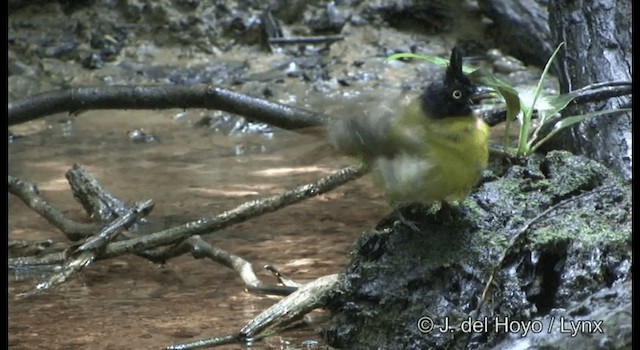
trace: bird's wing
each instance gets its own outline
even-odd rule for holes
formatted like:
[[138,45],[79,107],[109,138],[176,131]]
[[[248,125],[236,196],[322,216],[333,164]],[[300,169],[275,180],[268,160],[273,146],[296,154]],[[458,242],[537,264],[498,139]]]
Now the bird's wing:
[[393,128],[407,103],[405,96],[396,94],[392,97],[363,100],[350,102],[350,108],[343,111],[333,112],[328,127],[328,142],[340,151],[346,154],[356,156],[362,156],[365,160],[380,157],[391,157],[399,150],[392,135]]

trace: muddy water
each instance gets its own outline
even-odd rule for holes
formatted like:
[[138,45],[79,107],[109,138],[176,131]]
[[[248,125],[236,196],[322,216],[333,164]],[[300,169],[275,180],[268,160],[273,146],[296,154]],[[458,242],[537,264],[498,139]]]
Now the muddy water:
[[[147,224],[140,228],[151,232],[202,217],[210,217],[252,199],[277,193],[318,179],[352,163],[349,158],[327,157],[309,163],[309,153],[318,142],[311,137],[278,130],[266,135],[225,135],[210,129],[194,127],[194,123],[210,110],[169,111],[90,111],[73,118],[63,115],[56,115],[12,128],[13,132],[27,136],[18,139],[9,146],[9,174],[37,183],[43,196],[70,218],[86,221],[86,215],[70,193],[64,174],[75,163],[82,164],[98,178],[106,189],[128,203],[152,198],[156,204]],[[173,344],[236,332],[256,315],[276,302],[279,298],[253,295],[245,292],[241,280],[233,271],[207,260],[196,260],[188,254],[171,260],[161,266],[134,256],[124,256],[96,262],[70,281],[46,294],[18,300],[16,294],[30,289],[38,279],[11,280],[9,286],[9,346],[13,349],[156,349]],[[373,226],[389,209],[366,176],[324,195],[206,236],[207,241],[251,261],[263,281],[274,282],[273,277],[259,269],[265,264],[272,263],[294,279],[305,280],[340,271],[347,260],[351,245],[364,230]],[[9,240],[47,240],[68,244],[65,237],[16,198],[9,196]],[[326,348],[322,345],[309,345],[321,339],[308,327],[286,332],[250,347],[254,349],[293,349]],[[133,143],[127,133],[140,128],[155,135],[159,143]],[[234,345],[221,348],[234,349],[241,346]]]

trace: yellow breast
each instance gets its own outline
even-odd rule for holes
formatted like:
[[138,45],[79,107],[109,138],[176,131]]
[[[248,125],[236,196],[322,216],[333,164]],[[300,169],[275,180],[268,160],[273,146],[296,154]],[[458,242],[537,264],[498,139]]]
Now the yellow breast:
[[488,162],[488,147],[489,127],[483,120],[475,116],[451,117],[425,122],[422,115],[409,113],[394,130],[391,136],[399,140],[397,143],[399,150],[393,157],[375,159],[373,163],[374,177],[385,189],[389,198],[393,201],[430,203],[442,201],[454,202],[463,200],[479,180]]

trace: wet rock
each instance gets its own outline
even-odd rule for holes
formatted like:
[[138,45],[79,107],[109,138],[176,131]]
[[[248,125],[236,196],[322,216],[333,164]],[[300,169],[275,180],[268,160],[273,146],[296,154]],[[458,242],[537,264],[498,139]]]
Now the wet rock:
[[74,38],[68,37],[63,39],[59,42],[54,44],[48,45],[44,43],[43,44],[40,50],[41,56],[45,57],[58,58],[66,58],[73,54],[79,45],[79,44]]
[[176,6],[184,10],[191,11],[197,9],[198,7],[202,2],[201,0],[176,0],[175,3]]
[[114,61],[124,47],[124,44],[127,37],[127,30],[124,28],[118,28],[113,32],[109,31],[108,33],[93,33],[90,43],[91,48],[95,50],[107,61]]
[[154,134],[150,132],[148,132],[142,129],[135,129],[127,133],[131,141],[135,143],[148,143],[146,144],[158,143],[160,142],[159,138]]
[[632,286],[630,281],[625,281],[611,286],[589,296],[582,302],[565,309],[561,308],[553,309],[547,315],[533,319],[530,324],[536,327],[540,326],[544,331],[530,332],[525,338],[518,334],[511,334],[493,348],[506,350],[525,349],[565,349],[569,348],[582,349],[629,349],[632,340],[631,297]]
[[257,134],[269,138],[273,136],[274,129],[267,124],[252,121],[245,118],[231,115],[227,113],[217,113],[214,115],[207,115],[195,123],[195,126],[209,128],[228,136],[242,134]]
[[498,73],[507,74],[526,69],[525,65],[520,61],[510,56],[504,55],[500,50],[496,49],[490,49],[487,53],[488,58],[492,61],[494,71]]
[[210,64],[195,64],[187,67],[183,66],[169,65],[156,65],[140,64],[129,62],[123,62],[117,65],[126,73],[141,77],[148,81],[153,81],[161,83],[168,83],[184,85],[205,84],[227,84],[236,79],[247,70],[247,64],[240,62],[235,62],[211,60]]
[[307,0],[276,0],[271,2],[270,9],[277,18],[287,24],[290,24],[300,20],[303,16],[307,8],[311,1]]
[[248,45],[266,45],[265,20],[265,14],[258,9],[242,9],[228,8],[223,5],[217,5],[225,10],[221,11],[226,14],[219,19],[221,23],[224,31],[224,35],[230,38],[236,42]]
[[490,31],[498,44],[511,54],[528,64],[533,64],[543,67],[553,51],[551,36],[548,21],[547,1],[541,0],[478,0],[481,11],[493,21]]
[[[405,0],[401,1],[381,0],[368,2],[362,13],[370,20],[374,17],[380,17],[391,25],[404,28],[417,27],[422,27],[423,30],[434,32],[439,32],[449,28],[454,23],[455,17],[455,13],[452,6],[444,1],[423,1]],[[455,2],[456,6],[459,3]]]
[[[9,46],[14,52],[27,57],[31,56],[62,59],[62,60],[77,59],[77,50],[81,47],[82,40],[75,35],[78,28],[78,20],[66,17],[60,5],[56,3],[48,3],[41,6],[21,9],[10,19],[8,24],[11,31],[18,34],[9,34]],[[38,25],[33,25],[31,21],[37,21]],[[46,28],[43,33],[40,28]]]
[[312,10],[305,11],[304,16],[304,23],[315,33],[340,33],[342,29],[349,17],[345,10],[337,6],[333,1],[326,4],[326,6],[320,8],[316,8]]
[[105,63],[103,56],[97,53],[92,53],[84,58],[82,61],[82,65],[84,68],[91,69],[99,69],[103,67]]
[[[341,348],[391,348],[414,349],[439,348],[515,348],[513,339],[532,344],[564,344],[558,348],[595,348],[597,344],[629,345],[630,331],[627,314],[631,279],[631,191],[629,186],[596,162],[564,152],[551,152],[546,157],[538,156],[508,167],[494,167],[480,186],[460,207],[445,206],[435,213],[417,205],[403,209],[403,220],[393,214],[363,236],[354,249],[352,259],[341,280],[341,288],[327,300],[334,315],[324,336],[331,345]],[[603,320],[606,328],[616,330],[616,334],[583,331],[578,340],[562,332],[557,322],[561,314],[566,322],[590,319]],[[482,295],[490,275],[506,248],[510,250],[499,268],[483,303]],[[543,336],[553,315],[557,316],[552,330],[556,343]],[[503,328],[505,322],[513,322],[513,329]],[[543,328],[530,328],[523,340],[526,325]],[[612,294],[619,297],[593,297]],[[576,305],[586,305],[582,312]]]

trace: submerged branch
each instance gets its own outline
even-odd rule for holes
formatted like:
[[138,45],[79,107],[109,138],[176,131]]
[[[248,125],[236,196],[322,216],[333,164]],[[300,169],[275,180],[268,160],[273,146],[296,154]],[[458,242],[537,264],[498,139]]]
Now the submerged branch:
[[167,347],[167,349],[174,350],[189,350],[222,345],[232,343],[250,343],[275,333],[316,308],[320,307],[325,297],[328,293],[336,288],[338,281],[339,274],[331,274],[317,279],[304,285],[297,290],[257,316],[253,319],[237,333],[220,337],[214,337],[184,344],[179,344]]
[[284,295],[289,295],[298,288],[264,283],[256,276],[251,263],[242,258],[210,244],[202,239],[199,235],[195,235],[168,249],[157,256],[158,259],[166,260],[190,252],[197,259],[207,258],[213,261],[221,264],[237,272],[243,281],[248,292],[259,294]]

